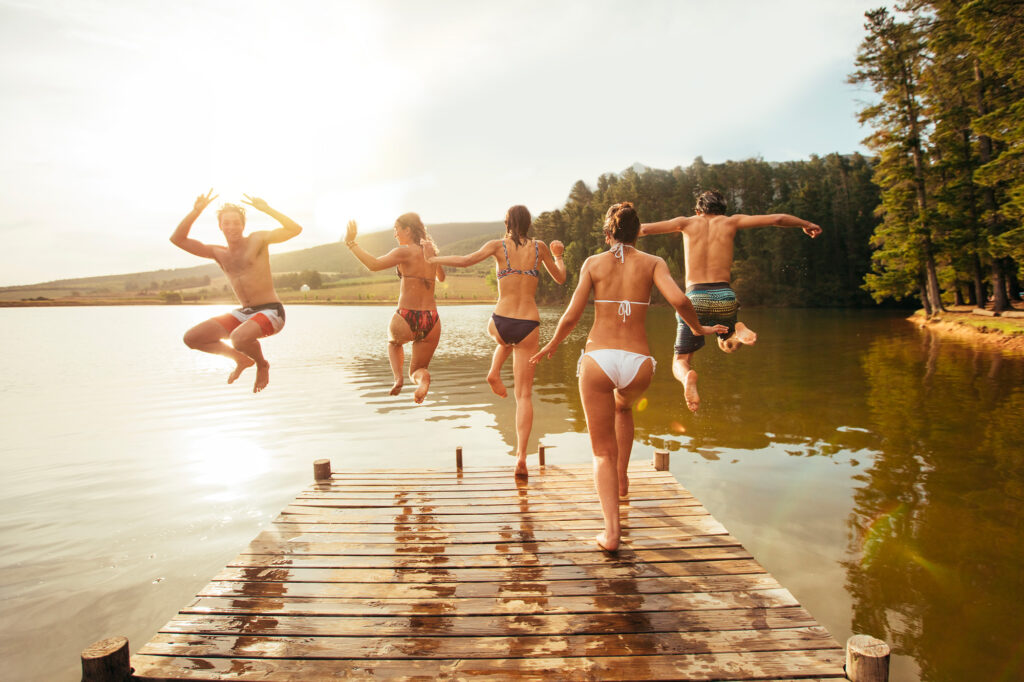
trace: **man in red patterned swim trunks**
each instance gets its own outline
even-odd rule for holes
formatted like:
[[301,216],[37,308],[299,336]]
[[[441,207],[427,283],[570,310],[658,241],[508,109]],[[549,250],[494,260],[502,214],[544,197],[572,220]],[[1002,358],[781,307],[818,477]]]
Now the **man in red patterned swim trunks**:
[[[225,274],[243,307],[205,321],[189,329],[184,336],[184,343],[191,348],[228,357],[236,362],[236,366],[229,376],[228,383],[233,383],[247,367],[257,366],[253,393],[263,390],[269,382],[269,364],[263,355],[258,339],[277,333],[284,326],[285,318],[284,308],[275,292],[269,262],[268,244],[283,242],[298,235],[302,228],[288,217],[273,209],[263,199],[246,196],[243,202],[275,218],[283,226],[275,230],[259,231],[244,235],[245,209],[241,206],[226,203],[218,212],[218,223],[228,246],[205,244],[188,236],[193,223],[214,198],[212,190],[196,199],[193,209],[180,223],[170,238],[173,244],[194,255],[215,260]],[[224,342],[230,337],[231,345]]]

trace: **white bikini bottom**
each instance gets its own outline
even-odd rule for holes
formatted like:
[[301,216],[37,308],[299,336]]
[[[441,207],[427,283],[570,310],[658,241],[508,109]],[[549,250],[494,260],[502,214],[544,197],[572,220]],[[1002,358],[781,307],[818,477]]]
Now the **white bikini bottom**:
[[577,366],[577,376],[579,376],[584,355],[591,357],[599,366],[613,383],[617,389],[621,390],[630,385],[644,362],[649,359],[652,364],[652,372],[656,367],[656,362],[652,356],[632,352],[618,349],[600,349],[587,352],[582,352]]

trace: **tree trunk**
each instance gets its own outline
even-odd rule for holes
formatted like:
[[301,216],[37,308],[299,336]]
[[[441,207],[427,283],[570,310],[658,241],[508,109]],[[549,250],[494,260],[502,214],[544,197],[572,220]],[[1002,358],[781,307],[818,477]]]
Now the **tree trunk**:
[[992,268],[993,302],[992,311],[998,313],[1007,310],[1009,305],[1006,294],[1006,280],[1002,266],[1001,259],[993,259]]
[[974,285],[974,301],[971,302],[978,307],[984,308],[986,301],[986,290],[982,274],[982,268],[980,260],[976,252],[973,257],[972,270],[972,274]]
[[955,305],[960,306],[965,306],[965,301],[961,287],[960,283],[958,281],[954,287]]
[[927,277],[925,273],[922,271],[919,276],[919,295],[927,318],[931,318],[933,313],[933,307],[932,307],[928,291]]
[[1005,271],[1008,287],[1008,299],[1012,302],[1022,302],[1020,281],[1017,276],[1017,265],[1012,258],[1006,257],[1004,265],[1004,273]]

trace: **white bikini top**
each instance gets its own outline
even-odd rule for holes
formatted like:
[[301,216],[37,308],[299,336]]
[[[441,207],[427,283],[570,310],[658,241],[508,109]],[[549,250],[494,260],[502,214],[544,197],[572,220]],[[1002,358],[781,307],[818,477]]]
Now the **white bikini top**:
[[[631,305],[649,305],[651,301],[643,302],[639,302],[624,300],[596,300],[595,298],[594,303],[619,303],[617,315],[622,315],[624,323],[631,312]],[[609,250],[624,264],[624,246],[627,246],[621,242],[616,242]]]

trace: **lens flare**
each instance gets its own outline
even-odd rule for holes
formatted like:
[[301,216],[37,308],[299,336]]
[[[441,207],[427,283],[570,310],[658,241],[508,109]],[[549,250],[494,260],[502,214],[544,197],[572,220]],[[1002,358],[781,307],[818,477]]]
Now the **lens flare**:
[[677,421],[672,421],[669,425],[669,429],[676,434],[682,434],[686,433],[686,429],[684,425]]
[[637,403],[636,406],[636,410],[639,412],[645,411],[648,406],[648,401],[646,397],[642,397]]

